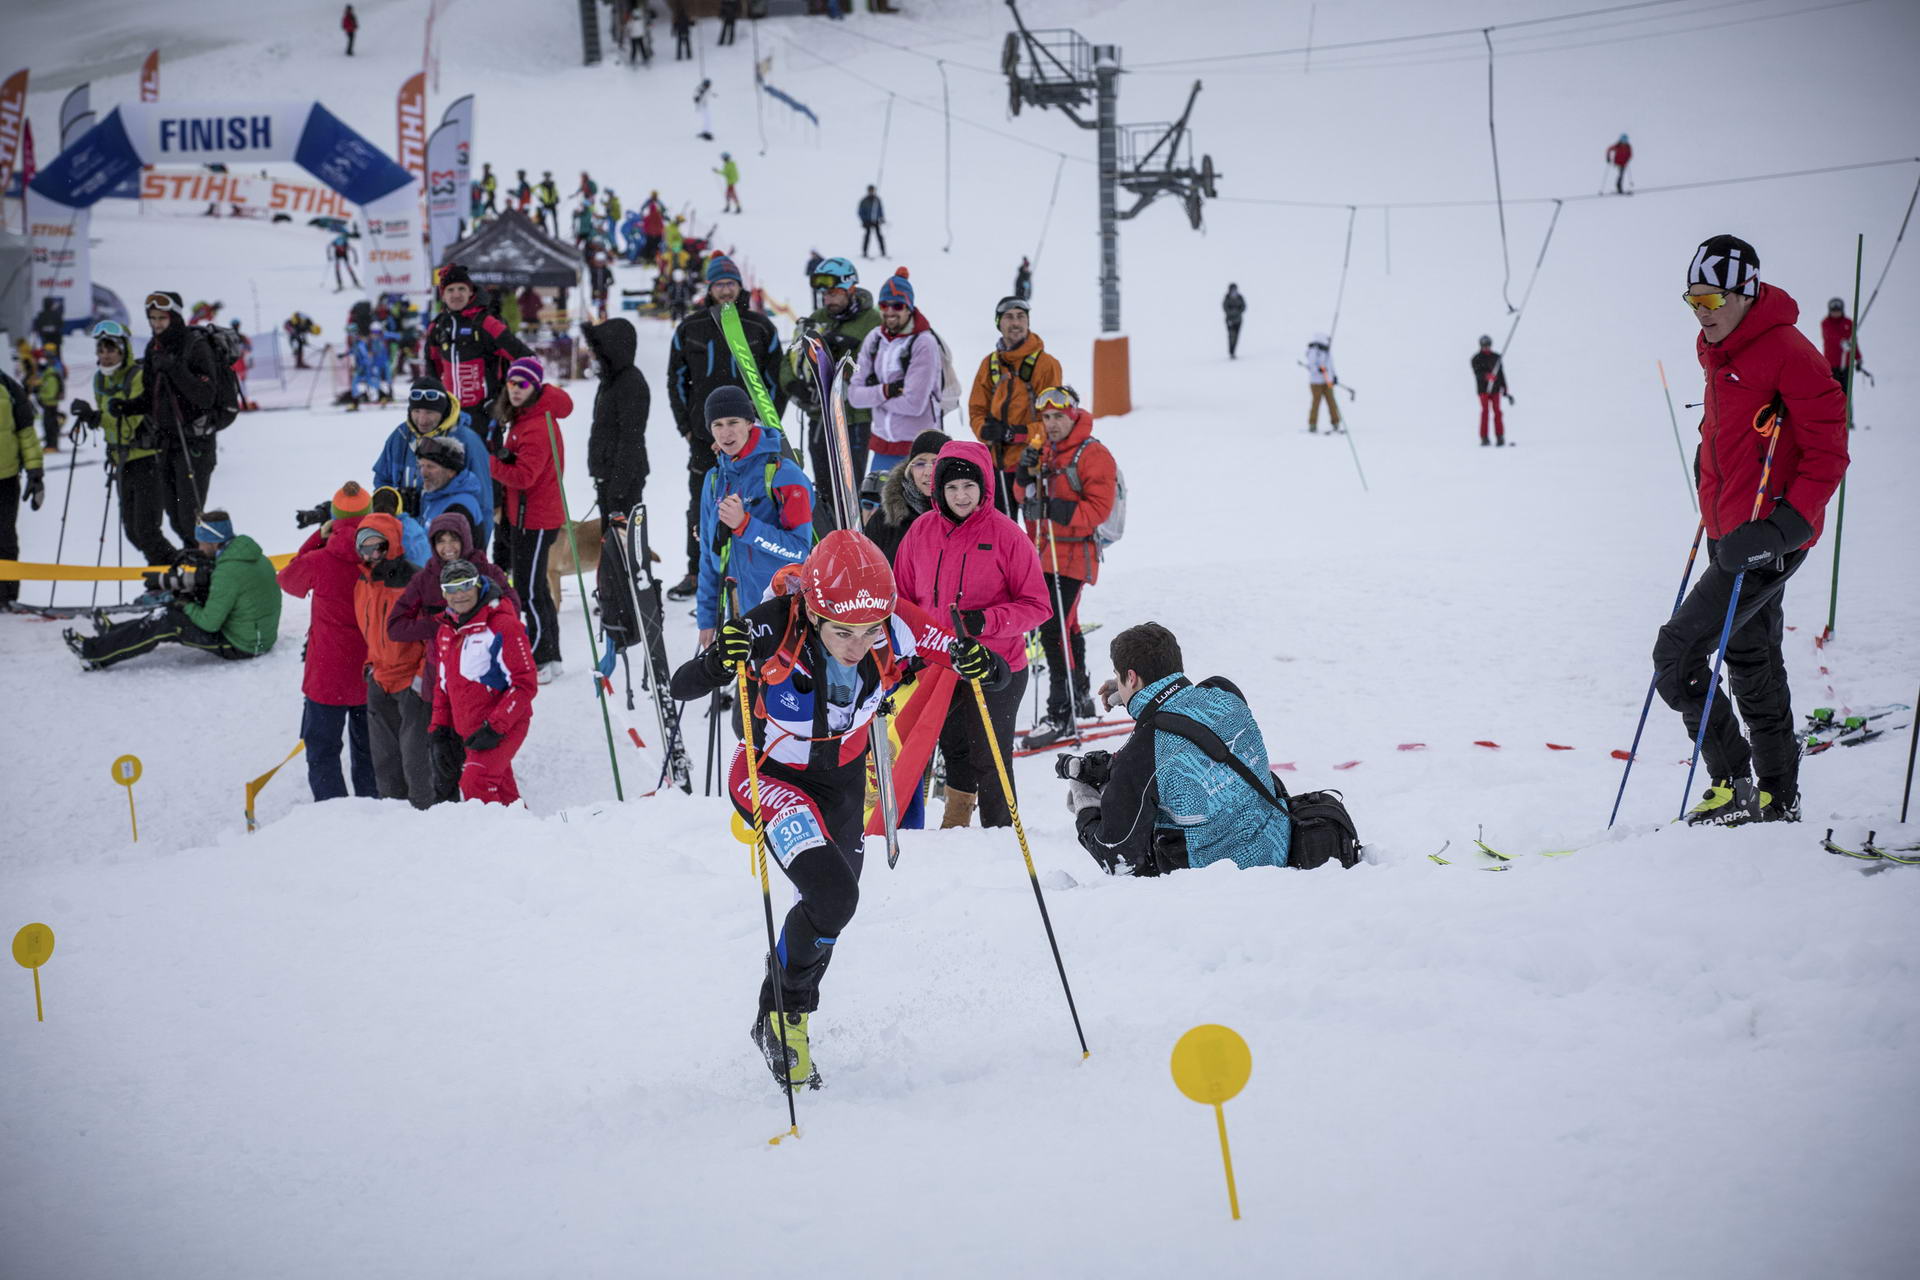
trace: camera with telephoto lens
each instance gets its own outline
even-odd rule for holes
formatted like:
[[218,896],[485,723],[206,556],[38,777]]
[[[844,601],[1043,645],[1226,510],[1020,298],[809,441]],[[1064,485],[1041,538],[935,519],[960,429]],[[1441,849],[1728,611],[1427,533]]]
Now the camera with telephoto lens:
[[172,594],[176,601],[203,602],[211,590],[213,561],[192,548],[178,555],[168,570],[157,575],[160,589]]
[[332,514],[330,502],[324,501],[314,507],[297,511],[295,515],[296,528],[307,528],[323,524],[330,519]]
[[1094,750],[1081,755],[1063,754],[1056,757],[1055,765],[1056,775],[1063,780],[1082,782],[1097,789],[1104,788],[1112,774],[1112,754],[1106,751]]

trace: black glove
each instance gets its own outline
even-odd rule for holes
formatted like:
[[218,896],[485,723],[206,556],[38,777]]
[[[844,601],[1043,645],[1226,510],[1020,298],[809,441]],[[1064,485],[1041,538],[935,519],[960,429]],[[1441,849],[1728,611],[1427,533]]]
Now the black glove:
[[487,751],[498,747],[503,740],[503,736],[489,724],[483,723],[481,727],[465,738],[464,744],[469,751]]
[[1073,519],[1079,504],[1071,500],[1060,498],[1052,498],[1047,501],[1046,509],[1048,519],[1058,524],[1069,524]]
[[1038,471],[1041,457],[1041,450],[1036,446],[1030,445],[1021,452],[1018,462],[1019,469],[1030,474]]
[[493,456],[506,465],[512,465],[517,462],[517,454],[503,443],[494,451]]
[[1814,534],[1811,525],[1785,501],[1781,499],[1766,518],[1741,524],[1720,539],[1715,548],[1715,560],[1724,571],[1737,573],[1764,567],[1807,541]]
[[114,397],[107,402],[107,410],[117,417],[125,416],[130,411],[130,402],[124,398]]
[[959,615],[965,634],[970,637],[977,637],[983,628],[985,615],[983,610],[962,610]]
[[709,669],[716,669],[716,674],[729,675],[750,656],[752,644],[751,633],[744,618],[731,618],[722,623],[707,654]]
[[76,422],[82,426],[91,427],[99,423],[99,414],[96,409],[83,400],[76,398],[71,402],[69,409]]
[[1505,393],[1505,398],[1509,406],[1513,405],[1515,402],[1514,397],[1509,393]]
[[1045,518],[1047,505],[1047,500],[1037,494],[1027,498],[1023,501],[1021,510],[1024,518],[1031,521],[1038,522]]
[[45,499],[45,489],[42,470],[38,468],[31,468],[26,471],[27,483],[24,493],[31,509],[36,511],[40,509]]
[[883,389],[885,398],[898,398],[904,391],[904,380],[897,380],[886,384]]
[[972,681],[981,681],[991,677],[995,669],[993,652],[978,640],[968,637],[958,637],[951,646],[951,657],[955,671],[963,678]]
[[442,725],[429,730],[428,736],[432,744],[443,746],[457,744],[461,741],[456,731],[450,725]]
[[1011,429],[1007,423],[995,418],[989,417],[983,420],[978,437],[984,444],[1005,444],[1011,435]]

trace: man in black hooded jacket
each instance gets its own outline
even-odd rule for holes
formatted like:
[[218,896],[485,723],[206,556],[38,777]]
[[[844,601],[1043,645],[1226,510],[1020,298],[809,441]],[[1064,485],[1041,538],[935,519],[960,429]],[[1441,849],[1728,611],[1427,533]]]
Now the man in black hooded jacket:
[[162,499],[172,529],[183,544],[191,546],[200,512],[206,508],[212,474],[217,463],[216,429],[209,418],[217,392],[215,356],[207,340],[189,328],[180,293],[160,291],[146,297],[146,314],[153,333],[142,359],[142,391],[138,398],[112,401],[108,409],[115,415],[146,414],[158,440]]
[[600,324],[583,326],[586,341],[598,364],[600,384],[595,398],[587,462],[603,519],[619,519],[641,502],[649,467],[645,434],[650,411],[650,386],[634,362],[637,340],[633,325],[625,318],[614,318]]

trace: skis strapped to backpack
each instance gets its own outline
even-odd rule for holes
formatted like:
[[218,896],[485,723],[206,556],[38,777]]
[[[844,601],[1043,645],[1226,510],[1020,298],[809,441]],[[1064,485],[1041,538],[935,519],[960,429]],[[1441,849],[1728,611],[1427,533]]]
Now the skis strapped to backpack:
[[[823,418],[829,426],[832,489],[835,515],[843,528],[858,531],[857,485],[851,448],[845,388],[855,366],[851,356],[842,360],[836,373],[826,343],[810,335],[806,340],[820,394]],[[883,821],[888,867],[896,867],[899,855],[897,798],[893,789],[891,740],[888,715],[877,711],[870,724],[871,749],[869,756]]]

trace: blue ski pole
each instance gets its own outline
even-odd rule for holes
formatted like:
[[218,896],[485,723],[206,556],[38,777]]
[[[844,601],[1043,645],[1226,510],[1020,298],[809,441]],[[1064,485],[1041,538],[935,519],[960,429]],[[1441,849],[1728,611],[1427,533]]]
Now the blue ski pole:
[[[1616,820],[1632,765],[1635,759],[1656,689],[1658,677],[1657,670],[1650,682],[1630,749],[1608,825],[1609,830]],[[1704,532],[1704,519],[1698,525],[1683,571],[1683,577],[1669,616],[1678,611],[1691,577],[1691,573]]]

